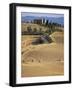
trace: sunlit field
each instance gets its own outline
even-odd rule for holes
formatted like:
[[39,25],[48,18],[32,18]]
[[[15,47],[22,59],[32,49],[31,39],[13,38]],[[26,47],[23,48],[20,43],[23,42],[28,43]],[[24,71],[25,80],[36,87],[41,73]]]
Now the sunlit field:
[[43,76],[51,76],[64,75],[64,33],[63,31],[59,32],[61,31],[55,31],[57,32],[53,32],[52,34],[46,36],[42,35],[22,35],[21,38],[21,76],[24,77],[28,77]]

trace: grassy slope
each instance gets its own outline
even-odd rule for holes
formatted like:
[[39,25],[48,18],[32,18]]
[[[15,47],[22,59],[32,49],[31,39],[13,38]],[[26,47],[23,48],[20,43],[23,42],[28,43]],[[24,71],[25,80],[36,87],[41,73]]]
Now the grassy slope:
[[[44,44],[36,45],[32,45],[30,42],[31,40],[31,42],[38,37],[40,36],[27,35],[23,36],[22,37],[22,45],[21,43],[22,47],[22,51],[24,52],[22,55],[22,61],[21,65],[22,64],[21,66],[22,70],[21,75],[22,77],[26,76],[25,77],[42,76],[47,76],[52,75],[50,76],[59,75],[63,75],[64,73],[64,39],[63,41],[64,37],[64,32],[55,32],[49,36],[53,39],[54,42],[50,44]],[[27,41],[28,43],[27,47],[26,45],[25,47],[25,41]],[[34,28],[34,25],[33,26]]]

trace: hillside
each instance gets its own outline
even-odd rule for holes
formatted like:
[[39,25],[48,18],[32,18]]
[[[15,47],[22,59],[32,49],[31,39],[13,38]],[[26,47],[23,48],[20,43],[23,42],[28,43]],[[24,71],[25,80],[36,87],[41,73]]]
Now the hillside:
[[[26,31],[27,32],[28,31],[28,33],[27,34],[24,33],[24,34],[22,34],[22,36],[21,36],[21,59],[22,61],[21,61],[21,75],[22,77],[35,77],[35,76],[55,76],[55,75],[64,75],[64,28],[57,27],[55,28],[55,31],[53,31],[53,29],[50,29],[49,27],[46,27],[42,25],[38,25],[38,24],[32,24],[32,23],[22,23],[22,27],[21,28],[22,28],[22,32]],[[43,34],[38,34],[38,35],[35,34],[33,33],[30,35],[30,29],[33,30],[31,32],[34,32],[34,29],[36,32],[40,32],[41,31],[41,32],[44,32]],[[45,31],[47,30],[50,31],[50,35],[49,32],[46,33]],[[28,28],[28,27],[31,27],[31,28]],[[36,28],[36,30],[34,28]],[[29,29],[29,31],[28,30]],[[41,29],[40,28],[41,28]]]
[[59,26],[55,26],[51,25],[51,27],[49,26],[44,25],[40,24],[42,25],[39,24],[27,23],[26,23],[22,23],[21,25],[22,35],[36,35],[47,34],[51,34],[56,31],[61,31],[59,32],[64,31],[64,28]]
[[55,32],[49,36],[52,38],[53,42],[57,43],[61,44],[59,43],[64,43],[64,31],[62,32]]
[[42,31],[47,31],[45,30],[50,29],[48,28],[37,24],[27,23],[22,23],[21,28],[23,29],[21,29],[23,33],[23,31],[27,31],[27,28],[30,27],[31,27],[31,28],[33,32],[36,27],[37,31],[40,31],[40,27]]

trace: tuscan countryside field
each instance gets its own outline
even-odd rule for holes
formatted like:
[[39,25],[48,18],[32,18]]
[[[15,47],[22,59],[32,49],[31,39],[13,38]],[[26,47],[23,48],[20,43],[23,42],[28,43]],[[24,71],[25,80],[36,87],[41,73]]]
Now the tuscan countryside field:
[[21,15],[21,75],[22,79],[24,77],[31,77],[48,76],[59,76],[64,75],[64,16],[61,14],[54,14],[46,13],[48,14],[39,13],[41,14],[37,13],[28,13],[22,12]]

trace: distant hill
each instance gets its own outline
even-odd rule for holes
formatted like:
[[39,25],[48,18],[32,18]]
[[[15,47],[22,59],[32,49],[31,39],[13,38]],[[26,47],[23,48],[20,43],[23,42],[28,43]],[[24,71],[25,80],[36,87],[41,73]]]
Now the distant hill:
[[40,19],[44,18],[50,22],[58,23],[59,24],[64,25],[64,17],[47,17],[49,16],[45,17],[41,17],[31,16],[24,16],[26,17],[21,17],[21,19],[22,23],[30,21],[28,22],[30,22],[34,20],[35,19]]

